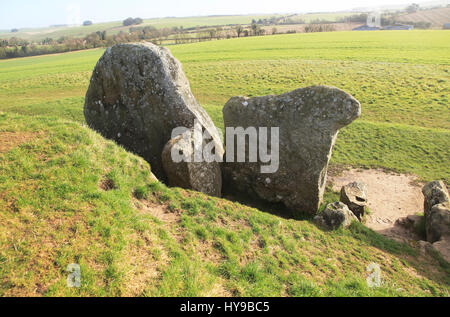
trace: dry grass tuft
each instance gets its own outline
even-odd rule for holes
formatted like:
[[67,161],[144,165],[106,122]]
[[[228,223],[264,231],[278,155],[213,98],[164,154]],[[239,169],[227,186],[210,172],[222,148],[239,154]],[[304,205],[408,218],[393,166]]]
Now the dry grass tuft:
[[0,132],[0,153],[5,153],[16,147],[20,145],[28,142],[33,139],[37,138],[39,135],[38,133],[24,132]]

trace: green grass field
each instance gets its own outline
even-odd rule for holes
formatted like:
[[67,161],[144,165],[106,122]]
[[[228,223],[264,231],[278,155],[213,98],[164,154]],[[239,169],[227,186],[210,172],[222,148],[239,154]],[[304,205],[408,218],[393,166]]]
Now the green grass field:
[[[290,220],[236,203],[183,190],[167,188],[151,179],[148,164],[85,127],[83,115],[84,97],[92,70],[103,50],[91,50],[73,53],[0,61],[0,296],[362,296],[450,296],[450,266],[437,255],[424,255],[415,248],[389,240],[355,222],[348,230],[324,232],[306,220]],[[424,180],[439,179],[450,180],[450,113],[448,98],[450,86],[450,33],[442,31],[395,32],[347,32],[272,36],[207,42],[170,47],[173,54],[182,62],[195,95],[219,127],[223,128],[221,109],[230,96],[276,94],[312,84],[326,84],[346,89],[362,102],[363,117],[341,132],[331,164],[384,168],[417,175]],[[66,266],[71,263],[80,263],[82,271],[82,287],[74,290],[66,286]],[[366,267],[373,261],[381,266],[383,285],[379,288],[368,288]],[[336,193],[326,192],[326,203],[336,200]]]

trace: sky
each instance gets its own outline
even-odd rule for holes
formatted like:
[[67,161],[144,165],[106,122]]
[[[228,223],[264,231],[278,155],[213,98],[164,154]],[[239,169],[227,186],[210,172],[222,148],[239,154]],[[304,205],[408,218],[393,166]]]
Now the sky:
[[68,24],[80,24],[86,20],[91,20],[95,23],[102,22],[118,21],[130,17],[151,18],[173,16],[179,17],[188,16],[272,13],[296,13],[342,11],[360,7],[373,7],[394,4],[408,4],[416,1],[412,0],[291,0],[164,0],[40,0],[0,0],[0,29],[4,29],[32,27],[46,27],[51,25]]

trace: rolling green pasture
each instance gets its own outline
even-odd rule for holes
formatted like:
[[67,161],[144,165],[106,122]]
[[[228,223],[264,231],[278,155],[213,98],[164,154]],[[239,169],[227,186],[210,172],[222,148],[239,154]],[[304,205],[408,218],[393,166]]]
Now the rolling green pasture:
[[[425,180],[439,179],[450,180],[450,151],[448,146],[450,139],[450,33],[445,31],[346,32],[284,35],[237,39],[171,46],[171,51],[182,63],[196,97],[207,110],[217,125],[223,129],[221,109],[229,98],[236,95],[254,96],[283,93],[299,87],[318,84],[335,86],[344,89],[361,101],[363,109],[363,117],[343,130],[337,143],[333,158],[333,164],[367,167],[379,167],[418,175]],[[92,69],[104,50],[90,50],[82,52],[0,61],[0,110],[30,115],[48,115],[83,122],[83,103]]]
[[[152,179],[148,163],[84,126],[83,104],[91,73],[103,50],[91,50],[82,52],[0,61],[0,296],[359,296],[450,296],[450,266],[439,255],[432,253],[423,254],[416,247],[390,240],[355,222],[349,228],[326,233],[306,219],[287,219],[279,216],[279,210],[259,210],[234,202],[166,186]],[[363,117],[342,131],[334,151],[333,164],[384,168],[417,174],[424,179],[450,179],[449,75],[450,49],[449,33],[437,31],[415,32],[371,32],[285,35],[229,40],[171,47],[172,53],[182,61],[194,93],[219,127],[223,128],[221,109],[230,96],[277,94],[307,85],[324,84],[340,87],[355,95],[363,104]],[[81,266],[81,288],[67,288],[67,268],[73,262]],[[374,262],[380,264],[382,285],[371,289],[366,282],[368,265]],[[336,201],[336,194],[327,190],[325,202]]]

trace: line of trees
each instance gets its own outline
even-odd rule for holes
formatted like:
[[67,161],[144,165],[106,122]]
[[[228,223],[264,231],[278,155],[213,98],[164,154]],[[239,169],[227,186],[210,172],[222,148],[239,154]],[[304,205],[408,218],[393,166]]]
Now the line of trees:
[[[240,25],[228,28],[218,27],[202,27],[186,29],[180,27],[157,29],[153,26],[137,27],[131,27],[128,32],[122,31],[116,34],[109,35],[106,31],[99,31],[88,35],[83,38],[77,38],[65,36],[58,39],[46,38],[39,42],[30,42],[26,40],[15,37],[8,39],[0,39],[0,59],[33,56],[74,51],[102,47],[108,47],[116,44],[143,41],[143,40],[152,42],[157,45],[172,43],[173,44],[182,44],[202,41],[226,39],[239,37],[258,36],[273,34],[277,34],[278,30],[274,27],[271,32],[267,32],[263,25],[255,23],[249,27],[245,27]],[[332,25],[318,25],[312,24],[305,27],[305,32],[323,32],[336,30]],[[286,33],[296,33],[296,31],[289,31]]]
[[92,33],[83,38],[77,38],[65,36],[58,39],[47,38],[37,43],[30,43],[29,41],[13,37],[14,38],[0,40],[0,59],[41,55],[47,54],[60,53],[79,50],[110,46],[120,43],[124,43],[136,41],[143,39],[151,38],[155,35],[147,36],[143,35],[143,32],[137,32],[127,33],[123,32],[113,35],[107,35],[105,31],[101,31]]
[[[61,37],[58,39],[46,38],[38,42],[31,42],[17,37],[13,37],[9,39],[0,39],[0,59],[23,57],[66,52],[103,47],[108,47],[116,44],[143,41],[143,40],[152,42],[157,45],[168,44],[180,44],[211,40],[227,39],[237,37],[260,36],[271,34],[277,34],[278,30],[274,27],[271,32],[266,31],[267,27],[266,23],[270,23],[275,20],[269,19],[256,21],[248,27],[239,25],[225,27],[200,27],[185,29],[182,26],[178,27],[158,29],[152,26],[147,26],[143,27],[135,26],[131,27],[128,32],[122,31],[116,34],[109,34],[105,31],[99,31],[88,35],[83,38],[77,38],[66,36]],[[310,25],[305,28],[305,32],[317,32],[334,31],[334,27],[325,25]],[[287,33],[296,33],[287,31]]]
[[330,24],[310,24],[305,26],[305,33],[324,32],[331,32],[336,31],[336,29],[334,25]]
[[420,8],[419,4],[414,3],[410,5],[406,8],[406,11],[409,13],[414,13],[420,10]]
[[123,26],[139,25],[143,23],[143,19],[139,18],[134,18],[130,17],[126,19],[123,22]]
[[[194,40],[185,34],[183,28],[170,28],[157,29],[151,26],[137,27],[130,28],[129,32],[120,32],[116,34],[109,35],[106,31],[99,31],[88,35],[83,38],[77,38],[65,36],[58,39],[46,38],[39,42],[30,42],[26,40],[15,37],[8,39],[0,39],[0,59],[32,56],[73,51],[87,49],[102,47],[108,47],[116,44],[143,41],[142,40],[150,41],[156,44],[162,44],[163,41],[172,40],[181,43]],[[208,31],[195,39],[199,40],[207,40],[222,37],[221,28],[217,28]],[[187,41],[182,41],[183,37]]]
[[338,19],[337,23],[338,22],[343,23],[363,23],[367,22],[368,14],[364,13],[360,13],[362,14],[356,14],[348,16]]

